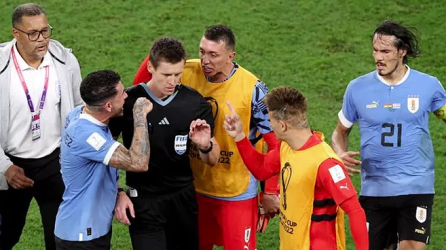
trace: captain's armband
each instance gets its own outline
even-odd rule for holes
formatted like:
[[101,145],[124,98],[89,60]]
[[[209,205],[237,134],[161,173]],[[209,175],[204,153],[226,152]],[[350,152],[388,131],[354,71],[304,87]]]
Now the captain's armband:
[[444,105],[444,106],[440,108],[435,111],[434,112],[435,116],[440,119],[446,119],[446,105]]

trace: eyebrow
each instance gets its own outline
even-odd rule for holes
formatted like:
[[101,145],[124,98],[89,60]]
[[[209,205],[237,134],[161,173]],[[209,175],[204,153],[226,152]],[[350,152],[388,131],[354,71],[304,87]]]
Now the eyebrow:
[[[209,53],[214,53],[218,54],[218,52],[216,51],[206,51]],[[201,50],[206,50],[201,47],[198,48]]]
[[174,75],[181,74],[183,71],[179,72],[171,73],[161,73],[164,75]]
[[37,32],[42,31],[48,29],[48,27],[44,27],[46,28],[42,28],[41,30],[34,29],[27,31],[28,33],[33,32]]

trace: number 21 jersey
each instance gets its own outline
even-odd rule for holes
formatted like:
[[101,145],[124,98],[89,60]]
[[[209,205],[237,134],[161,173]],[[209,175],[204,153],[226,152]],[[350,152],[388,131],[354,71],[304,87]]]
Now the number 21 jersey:
[[446,101],[445,91],[438,79],[418,71],[408,68],[406,74],[397,85],[389,85],[375,71],[360,77],[350,82],[345,93],[342,109],[339,113],[339,119],[344,126],[349,127],[358,121],[361,140],[361,196],[393,196],[413,194],[434,194],[434,153],[428,124],[430,112],[434,112],[445,105]]

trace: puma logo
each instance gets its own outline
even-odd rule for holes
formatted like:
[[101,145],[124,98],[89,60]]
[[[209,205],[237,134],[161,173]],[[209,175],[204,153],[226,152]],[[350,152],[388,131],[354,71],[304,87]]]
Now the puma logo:
[[345,189],[349,190],[349,189],[347,185],[347,182],[344,186],[340,186],[340,189]]

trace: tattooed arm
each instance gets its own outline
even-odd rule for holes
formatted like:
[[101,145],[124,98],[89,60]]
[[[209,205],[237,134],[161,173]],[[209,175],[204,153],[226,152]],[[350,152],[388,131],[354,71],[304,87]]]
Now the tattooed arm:
[[153,104],[147,99],[143,97],[138,98],[133,108],[134,128],[134,133],[132,143],[130,149],[127,150],[123,145],[119,145],[111,157],[109,164],[119,169],[134,172],[143,172],[148,170],[148,166],[150,155],[150,145],[148,132],[147,115],[153,108]]

